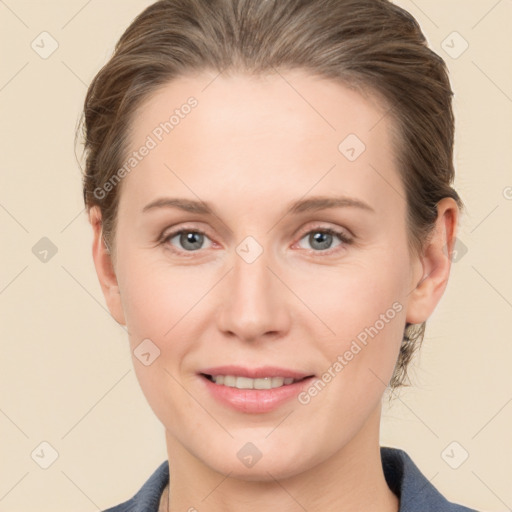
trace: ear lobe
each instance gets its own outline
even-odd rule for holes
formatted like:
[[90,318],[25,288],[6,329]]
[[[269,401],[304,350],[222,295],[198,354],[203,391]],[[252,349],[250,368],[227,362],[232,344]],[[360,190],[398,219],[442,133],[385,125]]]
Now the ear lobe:
[[413,324],[420,324],[426,321],[433,312],[444,292],[448,281],[451,265],[451,255],[456,238],[456,231],[459,211],[456,202],[451,198],[446,197],[437,204],[438,215],[433,235],[425,247],[420,260],[420,271],[414,275],[414,280],[410,285],[415,289],[409,294],[410,298],[407,309],[406,321]]
[[112,256],[103,236],[101,212],[98,206],[92,206],[89,211],[89,220],[93,229],[93,236],[92,253],[98,279],[109,310],[114,319],[121,325],[126,325],[117,279],[112,261]]

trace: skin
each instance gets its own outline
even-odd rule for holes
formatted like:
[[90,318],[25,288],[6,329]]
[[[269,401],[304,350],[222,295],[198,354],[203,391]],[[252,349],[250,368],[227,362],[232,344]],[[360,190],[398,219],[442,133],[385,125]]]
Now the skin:
[[[406,321],[420,324],[430,316],[445,290],[451,265],[444,248],[453,246],[458,215],[457,204],[448,197],[439,203],[435,234],[420,256],[410,253],[407,239],[405,194],[394,160],[391,139],[392,123],[381,101],[334,82],[297,71],[264,77],[199,75],[178,78],[150,97],[139,110],[131,137],[131,150],[139,149],[153,129],[192,95],[200,102],[121,182],[116,241],[110,255],[101,237],[101,214],[96,206],[89,211],[94,234],[93,258],[106,302],[115,320],[128,328],[134,367],[145,397],[165,428],[170,474],[170,504],[162,498],[161,510],[242,511],[364,511],[397,512],[399,500],[386,485],[378,446],[382,396],[393,373]],[[226,364],[282,366],[321,376],[349,347],[358,334],[379,319],[397,300],[403,308],[306,406],[293,399],[271,412],[252,414],[236,411],[213,401],[196,372],[201,368]],[[313,195],[354,197],[368,204],[374,211],[348,207],[285,215],[288,203]],[[209,216],[160,207],[143,213],[144,206],[161,197],[179,197],[210,202],[216,214]],[[160,234],[171,227],[197,229],[206,234],[194,252],[178,236],[158,244]],[[351,245],[332,237],[330,248],[324,249],[310,235],[312,230],[331,227],[353,236]],[[338,149],[338,144],[351,132],[364,142],[366,150],[352,163]],[[132,352],[147,337],[160,348],[160,356],[145,367]],[[264,251],[253,263],[248,263],[235,252],[238,245],[250,234]],[[242,465],[236,452],[249,441],[258,447],[263,457],[251,468]]]

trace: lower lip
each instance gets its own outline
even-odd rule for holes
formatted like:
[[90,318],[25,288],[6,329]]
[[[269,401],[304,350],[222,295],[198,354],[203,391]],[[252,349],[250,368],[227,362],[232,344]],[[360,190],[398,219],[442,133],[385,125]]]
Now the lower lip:
[[303,380],[287,385],[284,385],[278,388],[260,390],[250,389],[242,389],[216,384],[200,374],[201,379],[215,399],[224,405],[228,405],[236,410],[247,413],[262,413],[269,412],[276,409],[289,400],[298,396],[302,389],[310,384],[314,377],[309,377]]

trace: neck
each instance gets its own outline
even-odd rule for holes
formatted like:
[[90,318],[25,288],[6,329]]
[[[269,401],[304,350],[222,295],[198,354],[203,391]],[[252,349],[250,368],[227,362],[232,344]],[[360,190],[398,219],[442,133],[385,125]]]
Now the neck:
[[380,407],[351,441],[336,453],[305,471],[283,479],[268,478],[264,481],[234,478],[220,473],[207,466],[191,454],[166,430],[166,437],[170,470],[170,501],[164,509],[170,512],[180,511],[222,512],[252,512],[275,509],[285,512],[322,511],[347,512],[357,510],[371,510],[377,512],[398,512],[399,500],[387,485],[382,467],[379,442]]

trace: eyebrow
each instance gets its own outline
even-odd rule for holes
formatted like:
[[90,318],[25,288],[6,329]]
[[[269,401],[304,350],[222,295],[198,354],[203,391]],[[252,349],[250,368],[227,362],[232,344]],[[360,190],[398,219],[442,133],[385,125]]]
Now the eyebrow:
[[[372,207],[359,199],[345,196],[316,196],[295,201],[289,204],[285,214],[296,214],[308,212],[312,212],[327,209],[351,207],[356,208],[370,212],[376,213]],[[207,202],[181,198],[162,197],[152,201],[143,208],[143,212],[161,208],[176,208],[191,213],[207,215],[215,215],[213,207]]]

